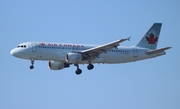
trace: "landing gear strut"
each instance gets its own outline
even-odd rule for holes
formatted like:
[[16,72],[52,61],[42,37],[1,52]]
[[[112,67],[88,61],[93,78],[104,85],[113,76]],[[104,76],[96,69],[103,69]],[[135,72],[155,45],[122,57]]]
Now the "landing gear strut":
[[90,63],[87,67],[88,70],[92,70],[94,67],[94,65]]
[[74,64],[77,68],[78,69],[74,72],[78,75],[82,73],[82,71],[79,67],[79,64]]
[[35,60],[31,59],[31,62],[32,66],[31,64],[30,69],[33,69],[34,68],[33,63],[34,65],[34,61]]

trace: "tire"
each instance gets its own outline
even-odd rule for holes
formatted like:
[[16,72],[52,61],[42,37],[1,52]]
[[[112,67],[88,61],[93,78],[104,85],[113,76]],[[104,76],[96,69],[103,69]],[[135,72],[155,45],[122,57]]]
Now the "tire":
[[94,67],[94,65],[93,64],[89,64],[87,67],[88,70],[92,70]]
[[34,69],[34,66],[32,65],[31,64],[30,69]]
[[78,75],[80,75],[82,72],[82,70],[80,69],[78,69],[74,72]]

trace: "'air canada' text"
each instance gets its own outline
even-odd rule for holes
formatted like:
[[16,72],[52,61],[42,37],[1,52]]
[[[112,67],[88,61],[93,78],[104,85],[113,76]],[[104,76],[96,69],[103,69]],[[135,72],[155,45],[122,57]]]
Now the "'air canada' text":
[[80,45],[76,44],[78,45],[74,44],[55,44],[47,43],[49,44],[41,43],[39,44],[42,46],[47,46],[60,47],[71,47],[84,48],[84,45]]

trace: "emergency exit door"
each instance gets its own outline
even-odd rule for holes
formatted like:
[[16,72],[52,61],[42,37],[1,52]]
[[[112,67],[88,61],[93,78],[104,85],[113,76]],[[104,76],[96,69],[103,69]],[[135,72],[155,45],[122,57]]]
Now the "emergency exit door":
[[138,57],[138,49],[137,48],[133,48],[133,57]]

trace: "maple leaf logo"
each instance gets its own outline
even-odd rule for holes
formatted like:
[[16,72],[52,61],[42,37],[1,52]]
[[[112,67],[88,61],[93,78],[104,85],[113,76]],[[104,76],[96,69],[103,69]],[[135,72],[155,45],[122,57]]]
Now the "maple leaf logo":
[[154,34],[151,33],[148,38],[148,36],[146,36],[146,40],[148,41],[148,44],[156,44],[157,40],[158,42],[158,37],[155,37]]

